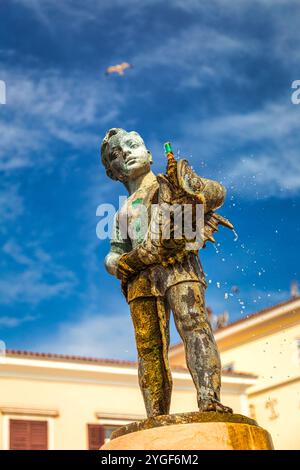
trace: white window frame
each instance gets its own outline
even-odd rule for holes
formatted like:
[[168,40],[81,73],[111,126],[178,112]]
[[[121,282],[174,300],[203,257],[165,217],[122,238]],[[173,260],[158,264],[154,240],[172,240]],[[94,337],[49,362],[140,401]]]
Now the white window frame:
[[[102,425],[103,427],[107,426],[108,427],[119,427],[127,425],[138,420],[144,419],[144,416],[139,416],[138,419],[133,418],[128,418],[124,416],[118,416],[116,415],[115,419],[113,416],[107,417],[106,418],[105,413],[101,414],[102,413],[96,413],[97,420],[98,420],[96,424]],[[105,443],[109,442],[110,440],[109,438],[105,438]]]

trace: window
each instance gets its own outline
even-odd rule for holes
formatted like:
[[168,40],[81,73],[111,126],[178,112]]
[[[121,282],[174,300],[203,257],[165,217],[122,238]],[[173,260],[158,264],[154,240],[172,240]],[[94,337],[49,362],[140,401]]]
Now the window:
[[12,450],[48,450],[48,434],[47,421],[22,420],[20,419],[10,419],[9,423],[10,435],[10,443],[9,448]]
[[112,432],[119,428],[121,426],[117,425],[104,425],[105,435],[105,442],[109,442],[111,437]]
[[91,450],[99,450],[101,446],[105,443],[105,433],[104,426],[97,424],[88,424],[88,449]]
[[112,432],[120,427],[121,426],[106,424],[108,425],[92,424],[88,424],[88,446],[89,450],[99,450],[100,447],[105,443],[109,441],[111,436]]

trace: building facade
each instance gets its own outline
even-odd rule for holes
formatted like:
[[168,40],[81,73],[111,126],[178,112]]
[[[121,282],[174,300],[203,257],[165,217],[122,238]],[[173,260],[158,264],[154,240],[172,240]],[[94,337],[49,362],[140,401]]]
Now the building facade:
[[[0,448],[5,449],[97,449],[107,440],[114,429],[120,426],[146,417],[143,402],[138,383],[136,362],[128,362],[16,351],[7,351],[0,361]],[[223,400],[237,411],[246,414],[247,410],[246,390],[257,381],[252,374],[239,374],[225,371],[223,375]],[[195,390],[189,373],[185,367],[175,366],[172,372],[174,384],[171,413],[197,410]]]
[[[137,367],[135,362],[99,359],[8,350],[0,359],[0,449],[97,449],[109,438],[112,431],[120,426],[146,417],[142,398],[138,384]],[[219,329],[215,333],[223,364],[222,383],[222,402],[233,408],[235,412],[250,416],[271,433],[276,449],[300,449],[300,297],[257,313]],[[171,347],[170,358],[173,378],[172,413],[197,410],[196,392],[186,365],[183,344]]]
[[[230,371],[240,370],[257,375],[257,382],[247,389],[248,415],[257,420],[259,424],[270,432],[276,449],[300,449],[300,298],[296,297],[276,306],[261,311],[217,330],[215,336],[220,351],[223,368]],[[183,346],[179,344],[173,347],[170,354],[171,365],[185,364]]]

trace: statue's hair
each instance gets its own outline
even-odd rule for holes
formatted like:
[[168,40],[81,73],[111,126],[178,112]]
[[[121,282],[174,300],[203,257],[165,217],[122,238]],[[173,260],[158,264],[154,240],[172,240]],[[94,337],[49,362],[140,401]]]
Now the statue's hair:
[[127,132],[123,129],[119,128],[111,128],[106,134],[102,142],[101,149],[101,160],[105,168],[107,176],[116,181],[116,177],[115,177],[110,169],[110,165],[107,156],[107,154],[109,143],[110,138],[120,132]]

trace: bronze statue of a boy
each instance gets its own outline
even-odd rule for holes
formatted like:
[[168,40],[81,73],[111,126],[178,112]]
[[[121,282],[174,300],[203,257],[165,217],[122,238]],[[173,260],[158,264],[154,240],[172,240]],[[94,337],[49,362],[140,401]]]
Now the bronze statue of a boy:
[[[102,161],[110,178],[120,181],[125,185],[129,193],[128,199],[116,215],[110,251],[105,260],[105,265],[108,272],[121,280],[123,291],[129,304],[134,327],[138,356],[139,383],[143,396],[148,417],[169,414],[171,396],[172,382],[168,359],[170,310],[172,310],[176,326],[184,344],[187,364],[196,388],[199,411],[208,411],[231,412],[232,410],[220,403],[221,368],[219,355],[205,307],[205,297],[206,281],[197,251],[189,251],[179,242],[177,251],[172,248],[168,253],[168,246],[160,246],[159,241],[147,251],[143,243],[145,236],[140,226],[140,207],[146,207],[148,211],[153,204],[158,202],[159,192],[162,188],[161,180],[151,170],[152,156],[138,133],[116,128],[108,130],[101,147]],[[207,228],[214,227],[213,220],[209,221],[210,214],[224,203],[225,188],[217,182],[199,177],[186,165],[182,164],[183,182],[188,181],[198,198],[204,205],[204,212],[208,217]],[[122,230],[121,223],[125,216],[130,226],[139,222],[135,228],[135,236]]]

